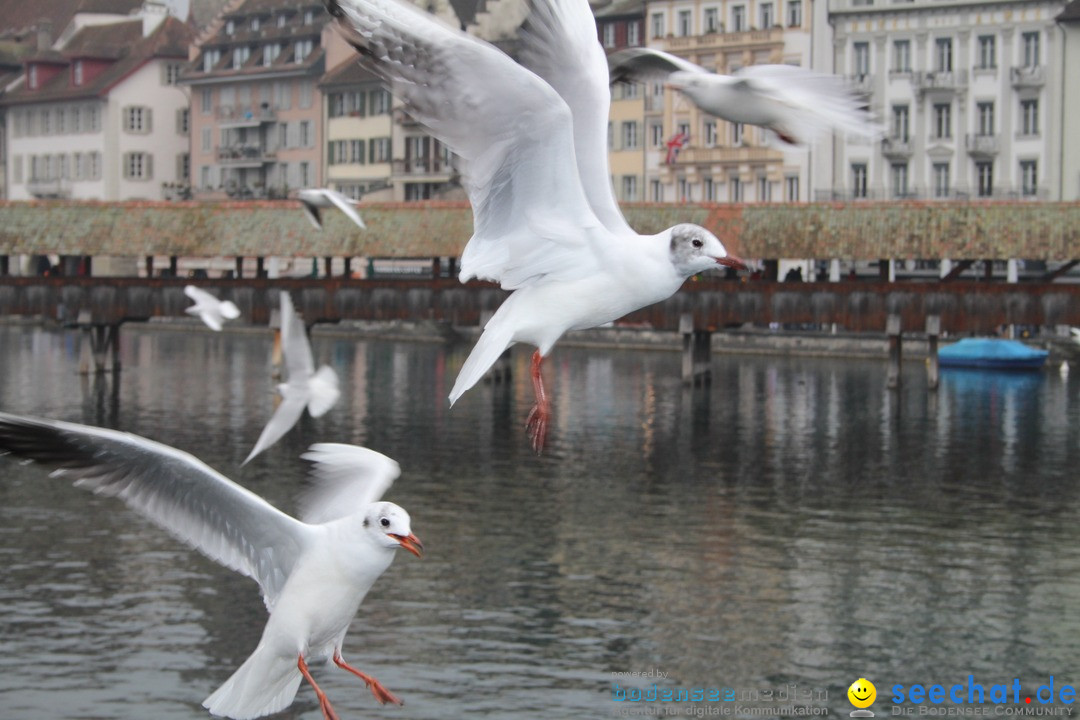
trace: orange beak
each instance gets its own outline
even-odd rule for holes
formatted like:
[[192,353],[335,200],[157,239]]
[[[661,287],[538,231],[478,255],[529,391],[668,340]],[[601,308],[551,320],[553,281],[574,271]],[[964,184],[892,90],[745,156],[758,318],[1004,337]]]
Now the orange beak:
[[402,547],[421,559],[423,555],[423,544],[415,534],[410,533],[408,536],[404,536],[396,534],[390,534],[390,536],[397,540]]
[[742,260],[732,255],[728,255],[725,257],[716,259],[717,264],[727,267],[730,267],[736,270],[747,270],[748,268]]

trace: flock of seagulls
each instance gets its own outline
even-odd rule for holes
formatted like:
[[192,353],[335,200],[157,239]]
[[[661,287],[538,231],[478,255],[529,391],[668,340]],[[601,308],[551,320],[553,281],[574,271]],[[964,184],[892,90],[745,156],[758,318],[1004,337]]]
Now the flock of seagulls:
[[[404,0],[324,0],[328,10],[362,62],[392,88],[409,113],[461,159],[461,177],[474,211],[474,233],[461,255],[461,279],[486,278],[512,292],[485,327],[449,394],[451,405],[476,384],[505,350],[518,342],[534,345],[531,370],[536,402],[526,421],[527,436],[537,454],[545,446],[552,405],[541,374],[542,363],[565,332],[599,326],[674,294],[689,276],[720,267],[745,269],[713,234],[698,225],[680,224],[653,235],[638,235],[622,216],[612,190],[606,156],[610,82],[661,77],[705,111],[733,121],[762,125],[788,143],[809,142],[821,128],[868,135],[875,132],[865,113],[835,79],[788,67],[747,68],[730,77],[715,75],[671,55],[640,49],[605,57],[587,0],[532,0],[519,62],[483,41],[448,26]],[[330,662],[363,680],[379,703],[402,702],[374,678],[346,663],[341,653],[346,631],[366,593],[401,549],[422,557],[423,548],[404,509],[380,499],[401,472],[396,462],[370,449],[318,442],[303,457],[312,463],[313,490],[305,497],[299,518],[291,517],[183,451],[120,431],[0,413],[0,453],[41,463],[85,490],[114,497],[219,563],[257,581],[270,617],[252,655],[203,705],[214,715],[240,719],[262,717],[290,706],[303,679],[312,686],[326,720],[339,718],[308,666]],[[306,410],[315,418],[330,410],[340,395],[336,373],[325,365],[316,370],[304,326],[286,292],[280,299],[282,341],[288,379],[277,387],[282,400],[246,460],[246,464],[283,436]],[[237,306],[190,285],[184,291],[196,304],[186,310],[215,330],[240,315]],[[322,229],[321,209],[337,207],[363,229],[354,202],[329,189],[303,190],[298,197],[314,227]]]

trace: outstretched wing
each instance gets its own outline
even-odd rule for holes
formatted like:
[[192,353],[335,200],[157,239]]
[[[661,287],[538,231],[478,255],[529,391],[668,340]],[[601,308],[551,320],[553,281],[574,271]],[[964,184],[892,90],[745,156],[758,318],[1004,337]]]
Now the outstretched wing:
[[644,82],[662,80],[672,72],[709,73],[705,69],[684,59],[663,51],[641,47],[634,47],[617,51],[608,56],[609,74],[609,82]]
[[596,273],[604,266],[600,254],[618,251],[587,202],[576,164],[571,111],[551,86],[489,44],[451,28],[413,5],[395,0],[325,0],[329,10],[370,69],[391,85],[407,111],[460,158],[462,178],[474,211],[474,234],[461,255],[461,280],[477,277],[498,281],[504,288],[514,289],[551,275],[565,280]]
[[281,346],[289,381],[291,382],[310,377],[314,372],[314,362],[312,352],[303,321],[296,312],[290,296],[287,292],[282,291],[280,298]]
[[54,468],[51,475],[72,478],[76,487],[123,500],[129,507],[223,565],[258,581],[268,608],[272,606],[307,542],[311,531],[305,524],[279,511],[258,496],[231,481],[186,452],[132,434],[59,421],[35,419],[0,413],[0,451]]
[[617,234],[634,232],[626,222],[614,196],[608,161],[607,140],[610,93],[608,61],[598,39],[594,17],[587,0],[531,0],[529,14],[521,30],[522,47],[519,61],[556,90],[569,107],[573,117],[574,148],[579,174],[590,206],[605,227]]
[[295,388],[288,384],[282,400],[275,410],[267,424],[262,431],[254,447],[242,464],[246,464],[275,443],[282,437],[296,424],[308,402],[308,395],[304,387]]
[[312,445],[302,457],[314,463],[311,474],[314,484],[301,498],[301,517],[308,523],[324,523],[355,513],[358,509],[379,500],[400,474],[400,467],[396,461],[378,452],[358,446],[333,443],[320,443]]
[[358,226],[362,229],[366,229],[366,226],[355,207],[346,197],[335,191],[331,190],[327,190],[325,195],[329,200]]

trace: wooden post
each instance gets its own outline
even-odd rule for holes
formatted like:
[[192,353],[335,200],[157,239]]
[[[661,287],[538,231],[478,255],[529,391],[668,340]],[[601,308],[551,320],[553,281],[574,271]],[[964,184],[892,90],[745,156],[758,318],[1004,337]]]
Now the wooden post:
[[711,331],[695,329],[693,315],[689,313],[685,313],[680,316],[679,329],[683,342],[682,371],[682,378],[683,384],[707,384],[711,379],[711,369],[710,365],[711,351]]
[[243,267],[244,259],[241,255],[235,258],[235,278],[240,280],[243,276]]
[[352,257],[344,257],[344,269],[343,276],[346,278],[352,278],[352,271],[351,267],[352,263]]
[[5,276],[9,274],[9,257],[6,255],[0,255],[0,276]]
[[264,277],[265,273],[264,264],[264,256],[257,256],[256,261],[256,277],[260,278]]
[[934,391],[938,390],[939,380],[938,342],[940,334],[940,315],[928,315],[926,319],[926,331],[928,346],[927,373],[928,387],[929,391]]
[[679,327],[679,332],[682,337],[682,369],[681,374],[683,385],[693,384],[693,316],[688,313],[680,314]]
[[901,382],[902,343],[901,336],[901,317],[897,314],[888,314],[886,332],[889,344],[889,354],[887,384],[888,389],[898,389]]
[[107,344],[111,346],[111,357],[112,365],[111,370],[113,374],[119,373],[121,369],[120,352],[120,322],[107,326]]
[[432,278],[436,280],[440,279],[441,271],[441,257],[432,257]]
[[145,269],[147,278],[152,278],[154,271],[154,256],[148,254],[145,258]]
[[332,257],[326,256],[324,259],[324,263],[325,277],[329,278],[332,277]]
[[178,256],[169,256],[169,277],[178,277]]

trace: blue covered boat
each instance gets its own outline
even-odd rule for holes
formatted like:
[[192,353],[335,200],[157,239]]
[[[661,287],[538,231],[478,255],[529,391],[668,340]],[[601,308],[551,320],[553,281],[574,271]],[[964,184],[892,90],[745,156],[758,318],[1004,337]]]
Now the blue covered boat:
[[1043,366],[1048,356],[1048,351],[1032,348],[1018,341],[992,338],[967,338],[954,343],[941,347],[938,354],[940,367],[955,367],[1022,370],[1037,370]]

